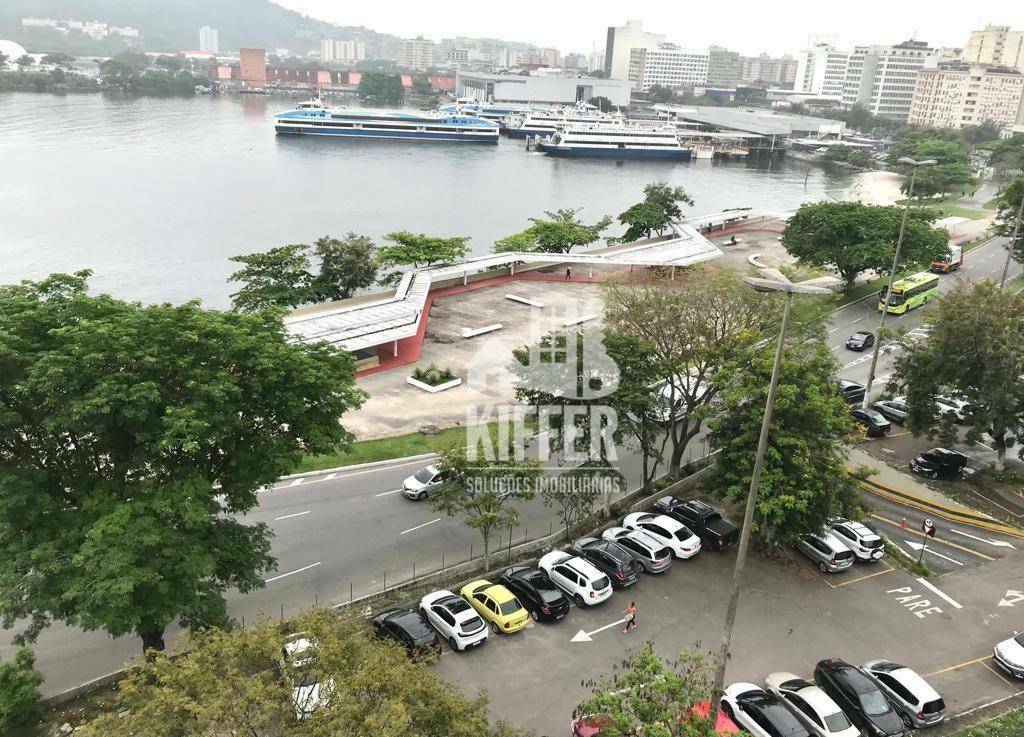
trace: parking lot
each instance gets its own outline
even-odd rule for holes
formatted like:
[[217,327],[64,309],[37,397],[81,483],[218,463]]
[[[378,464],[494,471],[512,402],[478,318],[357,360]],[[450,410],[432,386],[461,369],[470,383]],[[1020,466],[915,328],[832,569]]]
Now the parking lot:
[[[1024,590],[1024,567],[1015,548],[1004,548],[1002,558],[992,555],[944,575],[923,580],[883,562],[857,565],[842,574],[825,576],[803,558],[786,556],[779,562],[755,555],[748,562],[727,680],[761,682],[768,673],[782,669],[809,676],[818,659],[837,656],[858,664],[879,656],[899,661],[926,675],[947,701],[949,715],[1019,692],[1024,686],[995,671],[990,657],[993,644],[1024,625],[1024,602],[1000,606],[1010,592]],[[703,552],[693,560],[675,562],[667,574],[643,577],[634,587],[615,592],[609,601],[591,609],[573,608],[568,618],[554,625],[534,624],[516,635],[496,637],[474,653],[445,652],[436,668],[441,675],[458,683],[468,695],[484,688],[490,695],[493,715],[535,730],[540,735],[566,735],[573,708],[590,693],[590,684],[600,675],[609,674],[648,638],[659,653],[668,658],[687,648],[717,649],[735,551]],[[631,599],[637,603],[639,630],[622,634],[621,613]]]

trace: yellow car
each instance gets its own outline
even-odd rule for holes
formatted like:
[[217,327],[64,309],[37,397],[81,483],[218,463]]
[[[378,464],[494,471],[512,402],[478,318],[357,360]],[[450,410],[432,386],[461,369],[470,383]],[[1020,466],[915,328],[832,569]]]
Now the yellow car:
[[530,619],[527,611],[507,587],[482,579],[470,583],[461,588],[460,593],[484,619],[490,623],[492,632],[509,634],[519,631],[527,625]]

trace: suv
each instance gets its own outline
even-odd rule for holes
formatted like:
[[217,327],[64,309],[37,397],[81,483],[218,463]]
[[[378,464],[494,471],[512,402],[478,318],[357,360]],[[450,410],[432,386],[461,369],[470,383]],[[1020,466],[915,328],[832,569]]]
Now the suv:
[[894,421],[903,424],[906,420],[909,413],[909,408],[905,397],[899,396],[891,399],[879,401],[873,404],[873,409],[890,421]]
[[930,684],[914,671],[902,665],[885,660],[874,660],[864,664],[864,670],[877,681],[896,709],[908,730],[936,725],[944,719],[945,703],[941,697]]
[[738,528],[723,518],[718,512],[705,502],[698,500],[683,500],[670,495],[658,499],[653,506],[654,512],[668,516],[682,523],[700,538],[702,547],[713,550],[721,550],[737,541],[739,536]]
[[552,581],[568,595],[578,606],[591,606],[603,602],[611,596],[612,592],[609,577],[585,560],[561,551],[553,551],[541,557],[537,566],[546,572]]
[[854,560],[854,554],[833,534],[827,532],[823,535],[807,534],[799,539],[796,544],[797,549],[814,562],[822,573],[838,573],[850,567]]
[[625,588],[637,582],[638,574],[634,561],[637,556],[627,549],[614,542],[602,539],[587,537],[576,541],[572,546],[573,551],[610,577],[613,588]]
[[614,542],[636,554],[634,565],[642,573],[660,573],[669,569],[673,559],[672,551],[665,544],[644,531],[632,530],[621,527],[612,527],[601,533],[604,539]]
[[905,732],[903,722],[884,693],[880,689],[876,681],[858,668],[836,658],[819,661],[815,668],[814,680],[839,706],[864,733],[876,737],[901,737]]
[[876,562],[884,556],[884,544],[880,536],[862,523],[840,519],[830,520],[827,526],[828,530],[852,551],[856,559],[869,562]]
[[865,395],[866,389],[864,385],[851,380],[841,379],[837,382],[837,394],[842,397],[847,404],[855,404],[863,401]]
[[910,461],[909,467],[914,473],[934,479],[958,477],[962,475],[967,465],[968,460],[967,456],[959,452],[941,448],[934,448],[919,455]]
[[870,409],[853,408],[849,411],[856,422],[863,426],[868,437],[884,437],[891,429],[891,424],[882,414],[877,411]]

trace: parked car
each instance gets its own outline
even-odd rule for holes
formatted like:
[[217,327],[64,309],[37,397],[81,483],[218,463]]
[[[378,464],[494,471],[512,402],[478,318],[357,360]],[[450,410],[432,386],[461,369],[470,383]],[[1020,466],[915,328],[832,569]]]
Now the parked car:
[[670,568],[673,558],[672,550],[664,542],[641,530],[632,530],[622,527],[613,527],[603,531],[602,538],[612,541],[630,550],[636,554],[635,565],[640,573],[658,573],[666,571]]
[[862,670],[839,659],[827,659],[819,662],[815,667],[814,680],[840,707],[863,732],[870,737],[899,737],[905,733],[903,721],[876,682]]
[[813,683],[788,672],[770,673],[766,680],[767,689],[784,701],[809,730],[813,734],[819,737],[860,737],[860,730],[852,723],[835,702],[819,687]]
[[643,530],[670,548],[676,558],[685,559],[699,554],[701,547],[700,539],[681,522],[665,515],[657,515],[645,513],[633,513],[626,516],[622,521],[622,526],[628,529]]
[[855,404],[863,401],[866,389],[864,385],[852,380],[840,379],[837,384],[837,394],[842,397],[847,404]]
[[441,487],[446,481],[442,472],[436,465],[429,465],[403,480],[403,493],[407,498],[419,501],[425,500],[431,492]]
[[908,667],[886,660],[871,660],[864,665],[864,670],[877,681],[899,714],[906,728],[911,729],[933,726],[944,720],[945,702],[927,681]]
[[880,536],[865,525],[859,522],[840,519],[835,519],[828,522],[827,529],[853,552],[855,559],[868,562],[876,562],[884,556],[884,543]]
[[970,412],[970,406],[968,402],[950,395],[939,395],[935,397],[936,405],[939,414],[943,416],[948,415],[958,422],[964,422],[967,416]]
[[875,337],[872,332],[864,331],[858,331],[848,338],[845,345],[847,349],[855,351],[862,351],[874,345],[875,341]]
[[542,556],[538,562],[538,567],[546,572],[552,581],[560,588],[579,606],[593,606],[606,600],[613,594],[609,577],[582,558],[559,551],[553,551]]
[[1015,631],[1011,637],[995,645],[993,653],[995,662],[1013,677],[1024,679],[1024,633]]
[[838,573],[850,567],[854,561],[854,554],[833,534],[827,532],[823,535],[813,534],[807,534],[798,539],[796,545],[797,549],[814,562],[822,573]]
[[487,640],[488,632],[486,624],[466,600],[447,590],[439,590],[422,597],[419,608],[421,614],[449,644],[453,650],[461,651],[484,644]]
[[810,737],[810,733],[778,697],[751,683],[735,683],[726,687],[721,702],[721,708],[738,726],[756,737]]
[[288,635],[282,649],[281,666],[285,676],[291,678],[292,690],[292,702],[296,720],[301,721],[311,715],[316,709],[329,703],[334,687],[334,680],[329,678],[321,683],[315,670],[317,644],[303,632]]
[[894,421],[903,424],[906,420],[909,413],[909,407],[904,396],[899,396],[891,399],[879,401],[873,404],[873,409],[890,421]]
[[591,563],[599,570],[609,576],[613,588],[624,588],[632,585],[639,580],[637,571],[634,561],[637,556],[627,549],[614,542],[598,538],[586,537],[576,541],[572,546],[573,551],[578,555]]
[[737,527],[722,517],[714,508],[700,500],[683,500],[670,495],[659,499],[654,503],[653,511],[670,517],[682,523],[700,538],[703,549],[720,550],[738,541],[739,531]]
[[569,599],[551,580],[545,571],[527,566],[516,566],[507,569],[500,578],[500,582],[513,593],[530,614],[534,621],[558,621],[568,614],[570,607]]
[[914,473],[934,479],[945,478],[953,478],[962,476],[969,460],[967,456],[959,452],[942,448],[933,448],[919,455],[910,461],[909,467]]
[[492,583],[484,578],[467,584],[460,589],[460,595],[467,600],[485,621],[489,622],[493,633],[511,634],[525,628],[530,619],[528,612],[505,586]]
[[854,420],[863,426],[868,437],[884,437],[891,429],[891,424],[882,414],[877,411],[870,409],[854,408],[850,410]]
[[379,613],[372,620],[375,631],[380,637],[393,640],[404,647],[408,655],[414,659],[431,652],[439,653],[442,648],[437,634],[420,614],[411,610],[396,608]]

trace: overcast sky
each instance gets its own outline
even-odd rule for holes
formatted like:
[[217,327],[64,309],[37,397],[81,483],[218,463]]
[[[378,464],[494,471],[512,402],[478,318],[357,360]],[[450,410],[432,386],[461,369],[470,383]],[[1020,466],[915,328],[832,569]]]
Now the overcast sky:
[[378,31],[406,37],[421,35],[436,40],[457,35],[486,36],[556,47],[563,52],[590,52],[596,43],[603,47],[608,25],[622,25],[627,18],[642,20],[645,29],[667,35],[669,41],[685,46],[700,47],[715,43],[746,54],[799,52],[810,33],[838,34],[843,45],[898,42],[913,37],[940,46],[963,46],[971,30],[989,24],[1024,27],[1024,3],[1019,0],[933,0],[860,0],[854,3],[801,0],[726,0],[722,2],[657,0],[514,3],[464,3],[385,0],[354,2],[347,0],[273,0],[284,6],[318,18],[345,25],[362,25]]

